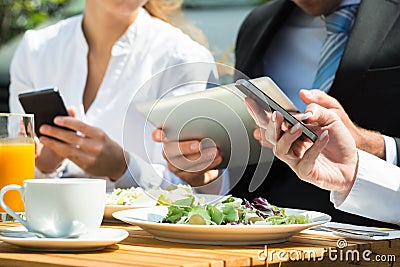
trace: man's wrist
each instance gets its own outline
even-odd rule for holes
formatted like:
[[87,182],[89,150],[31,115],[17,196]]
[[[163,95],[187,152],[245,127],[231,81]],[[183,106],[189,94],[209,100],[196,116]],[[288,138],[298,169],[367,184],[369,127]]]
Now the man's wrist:
[[356,158],[355,163],[353,168],[352,166],[353,171],[351,172],[352,174],[348,180],[345,180],[345,185],[343,189],[344,190],[340,190],[336,191],[345,198],[346,198],[351,191],[357,178],[359,163],[359,153],[357,148],[356,153]]
[[376,131],[369,130],[358,127],[358,138],[354,138],[356,139],[356,144],[358,149],[365,151],[378,157],[384,160],[386,159],[385,142],[383,137],[381,133]]

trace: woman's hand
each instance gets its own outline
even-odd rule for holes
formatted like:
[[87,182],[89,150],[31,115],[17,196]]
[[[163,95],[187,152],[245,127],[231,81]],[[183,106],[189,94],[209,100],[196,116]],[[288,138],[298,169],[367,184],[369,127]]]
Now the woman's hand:
[[[40,142],[44,147],[52,150],[57,155],[55,161],[66,158],[72,161],[87,173],[96,176],[107,176],[112,180],[116,180],[123,175],[127,168],[124,150],[115,142],[108,137],[107,134],[100,129],[89,125],[73,117],[58,116],[54,119],[54,123],[58,126],[67,128],[74,131],[70,131],[48,125],[43,125],[40,129],[41,134],[46,135],[39,138]],[[50,152],[46,152],[46,155],[40,155],[40,157],[45,156],[48,161]]]
[[260,144],[265,147],[272,149],[273,145],[270,141],[265,138],[267,128],[268,129],[270,129],[269,124],[270,126],[271,119],[271,115],[272,113],[261,108],[255,101],[248,97],[245,98],[246,107],[250,115],[251,115],[257,126],[253,133],[254,138],[259,141]]
[[[51,173],[55,171],[62,163],[65,158],[59,155],[53,150],[49,147],[40,142],[39,138],[35,136],[35,164],[36,166],[41,172],[46,173]],[[70,107],[69,109],[68,107],[68,112],[71,117],[76,117],[76,113],[74,108]]]

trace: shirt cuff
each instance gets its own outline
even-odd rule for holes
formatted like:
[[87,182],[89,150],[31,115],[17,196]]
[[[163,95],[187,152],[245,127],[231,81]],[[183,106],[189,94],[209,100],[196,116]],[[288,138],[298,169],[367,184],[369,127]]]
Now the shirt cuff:
[[350,193],[346,196],[337,192],[331,192],[331,200],[338,209],[351,213],[377,220],[396,224],[400,224],[400,210],[396,206],[400,199],[400,168],[385,161],[366,152],[359,150],[359,164],[356,179]]
[[387,162],[392,164],[397,165],[397,148],[395,140],[391,137],[390,137],[383,135],[382,135],[384,139],[385,145],[385,152],[386,160]]
[[124,174],[115,182],[115,188],[127,188],[140,186],[144,189],[148,189],[160,187],[162,186],[164,178],[163,177],[163,171],[165,167],[159,164],[151,164],[145,161],[141,158],[133,153],[129,153],[129,158],[128,167]]

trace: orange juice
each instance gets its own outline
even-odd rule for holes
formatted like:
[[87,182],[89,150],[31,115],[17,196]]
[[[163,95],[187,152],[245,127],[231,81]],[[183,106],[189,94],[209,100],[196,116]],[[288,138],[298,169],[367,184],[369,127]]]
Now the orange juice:
[[[34,178],[34,169],[35,147],[33,142],[31,143],[0,143],[0,188],[1,188],[9,184],[18,184],[23,185],[23,181],[26,179],[30,179]],[[8,206],[15,211],[20,212],[24,211],[24,207],[22,197],[17,191],[7,192],[4,199]],[[5,211],[1,207],[0,211]]]

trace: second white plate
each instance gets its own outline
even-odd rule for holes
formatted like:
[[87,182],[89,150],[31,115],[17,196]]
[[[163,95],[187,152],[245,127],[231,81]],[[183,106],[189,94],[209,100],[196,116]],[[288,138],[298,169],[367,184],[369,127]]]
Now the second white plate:
[[[112,215],[115,212],[119,211],[132,209],[143,208],[155,207],[157,203],[157,198],[147,197],[146,198],[142,198],[142,200],[138,200],[134,205],[105,205],[104,215],[104,219],[103,220],[107,222],[119,222],[121,221],[115,219]],[[225,197],[220,195],[202,194],[197,194],[197,196],[198,200],[202,203],[211,203],[217,201],[222,198]]]
[[274,225],[196,225],[160,223],[161,219],[167,214],[168,207],[160,207],[144,208],[115,212],[112,216],[120,220],[140,227],[144,230],[154,235],[156,239],[167,241],[183,243],[219,245],[240,245],[263,244],[277,243],[286,241],[290,237],[307,228],[325,223],[331,220],[330,216],[320,212],[291,209],[286,209],[287,214],[297,214],[308,215],[312,222],[308,224]]

